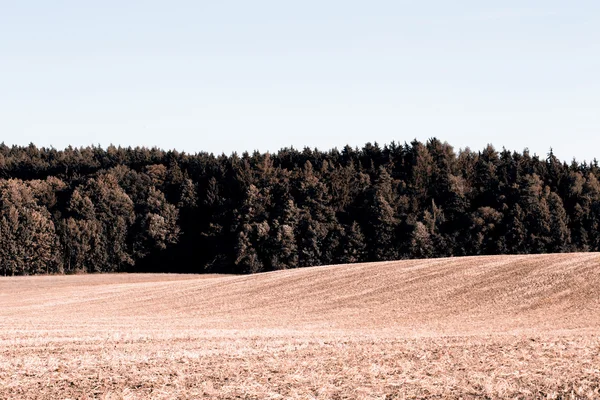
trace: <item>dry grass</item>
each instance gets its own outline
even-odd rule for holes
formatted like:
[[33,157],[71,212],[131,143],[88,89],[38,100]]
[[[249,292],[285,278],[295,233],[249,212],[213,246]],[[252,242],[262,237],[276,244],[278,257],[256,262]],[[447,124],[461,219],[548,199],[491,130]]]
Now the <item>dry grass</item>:
[[0,278],[0,398],[91,398],[114,399],[160,398],[304,398],[600,398],[600,257],[599,253],[559,255],[480,257],[322,267],[249,276],[132,275],[94,275]]

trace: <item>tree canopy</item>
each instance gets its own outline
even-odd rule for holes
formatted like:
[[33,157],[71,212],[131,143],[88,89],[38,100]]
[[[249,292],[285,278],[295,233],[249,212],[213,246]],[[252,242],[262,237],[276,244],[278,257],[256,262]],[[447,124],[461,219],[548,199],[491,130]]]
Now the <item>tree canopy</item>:
[[0,275],[125,271],[250,273],[308,266],[412,258],[473,255],[595,251],[600,249],[600,188],[598,163],[560,162],[551,151],[545,158],[523,152],[498,151],[490,144],[480,151],[466,149],[455,151],[449,144],[433,138],[426,142],[392,143],[382,146],[369,142],[363,147],[328,150],[284,148],[274,154],[258,152],[228,155],[195,154],[151,148],[95,147],[57,149],[0,145]]

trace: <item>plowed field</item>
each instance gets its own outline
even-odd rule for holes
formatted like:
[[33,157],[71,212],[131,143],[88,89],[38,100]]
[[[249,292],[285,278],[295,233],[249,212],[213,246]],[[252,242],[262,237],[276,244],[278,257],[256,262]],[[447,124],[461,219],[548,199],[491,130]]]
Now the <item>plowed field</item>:
[[596,253],[548,255],[472,257],[317,267],[245,276],[129,274],[23,277],[0,278],[0,398],[101,398],[105,399],[172,398],[303,398],[577,398],[600,398],[600,254]]

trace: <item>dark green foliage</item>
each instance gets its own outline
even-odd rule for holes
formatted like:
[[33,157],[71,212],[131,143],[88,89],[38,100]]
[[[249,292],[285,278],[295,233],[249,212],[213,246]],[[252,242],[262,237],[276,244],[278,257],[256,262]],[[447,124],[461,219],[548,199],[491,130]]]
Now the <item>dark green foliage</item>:
[[342,263],[355,263],[367,260],[366,245],[366,241],[359,224],[357,222],[353,222],[346,230],[345,236],[343,237],[342,254],[339,260]]
[[433,138],[424,143],[378,145],[367,143],[362,149],[345,146],[341,151],[285,148],[275,154],[259,152],[216,156],[202,152],[194,155],[151,148],[92,147],[62,150],[0,145],[0,273],[6,275],[54,273],[134,271],[250,273],[318,265],[413,258],[487,254],[534,253],[600,250],[600,188],[598,163],[560,163],[551,150],[545,159],[524,152],[496,151],[490,144],[478,153],[467,148],[456,153],[450,145]]
[[370,256],[372,259],[383,260],[393,260],[398,258],[398,246],[395,233],[398,222],[396,216],[397,211],[396,202],[396,192],[392,178],[384,167],[380,167],[377,173],[377,177],[374,185],[368,192],[366,206],[366,212],[367,218],[364,223],[368,228],[367,233],[369,248],[371,249]]
[[273,220],[273,233],[271,237],[270,249],[271,255],[271,268],[276,270],[292,268],[298,265],[298,248],[296,234],[298,228],[300,212],[292,199],[284,200],[283,210],[278,218]]

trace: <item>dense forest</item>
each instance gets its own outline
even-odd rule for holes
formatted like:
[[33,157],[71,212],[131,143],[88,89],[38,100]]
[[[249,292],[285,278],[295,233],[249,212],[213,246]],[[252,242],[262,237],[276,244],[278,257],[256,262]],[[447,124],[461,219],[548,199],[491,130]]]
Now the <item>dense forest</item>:
[[57,149],[0,145],[0,275],[131,271],[249,273],[338,263],[468,255],[594,251],[600,249],[600,170],[597,163],[560,162],[551,151],[546,157],[495,149],[490,145],[481,151],[459,150],[435,138],[422,142],[380,145],[367,143],[362,149],[347,147],[328,151],[286,148],[274,154],[260,152],[216,156],[208,153],[191,154],[145,148],[96,147]]

